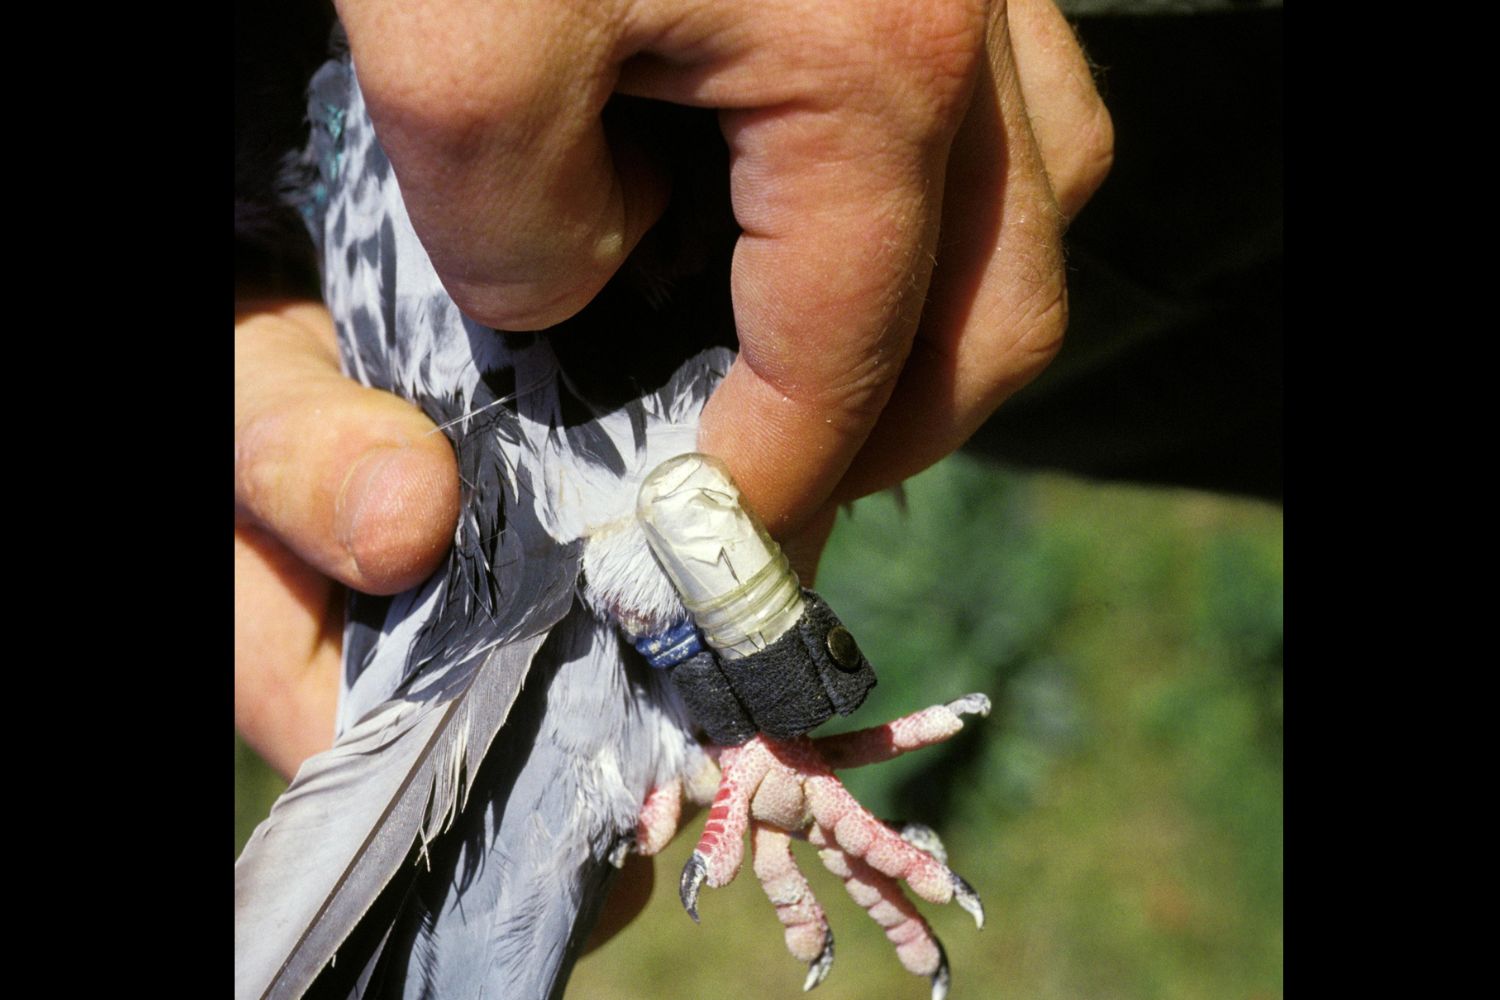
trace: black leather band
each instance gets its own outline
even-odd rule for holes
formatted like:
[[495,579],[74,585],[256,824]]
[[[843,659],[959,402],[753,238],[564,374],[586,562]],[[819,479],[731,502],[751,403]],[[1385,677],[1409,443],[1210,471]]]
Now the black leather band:
[[766,649],[739,660],[721,660],[707,650],[672,669],[673,680],[691,713],[715,743],[728,746],[743,744],[760,730],[782,740],[804,734],[836,714],[848,715],[857,709],[876,682],[875,671],[826,602],[814,592],[804,589],[805,609],[797,624]]

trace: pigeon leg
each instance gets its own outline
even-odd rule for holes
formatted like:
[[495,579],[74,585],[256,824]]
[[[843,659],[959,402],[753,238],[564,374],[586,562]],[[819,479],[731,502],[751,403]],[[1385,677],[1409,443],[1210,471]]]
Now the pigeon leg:
[[788,950],[810,965],[807,989],[821,981],[833,956],[825,918],[789,853],[789,837],[805,835],[821,849],[823,864],[843,879],[850,894],[886,931],[906,969],[931,979],[934,999],[945,996],[950,973],[941,945],[898,883],[903,880],[917,896],[940,905],[956,900],[983,927],[984,913],[975,890],[947,867],[941,842],[931,830],[914,823],[897,828],[882,822],[858,803],[833,773],[834,766],[849,767],[880,761],[948,739],[962,728],[964,714],[987,714],[991,705],[985,695],[972,695],[929,708],[878,727],[817,740],[802,736],[784,740],[759,734],[740,746],[719,749],[722,777],[702,838],[684,869],[681,886],[682,903],[696,921],[696,900],[704,881],[715,888],[732,882],[743,860],[743,833],[753,823],[755,869],[785,926]]
[[642,855],[651,856],[660,852],[669,842],[677,830],[681,816],[683,793],[683,781],[679,778],[675,778],[664,785],[651,789],[644,800],[637,822],[635,849]]
[[812,741],[830,769],[839,770],[890,760],[907,752],[945,741],[963,728],[962,716],[967,714],[988,715],[991,707],[989,698],[983,694],[971,694],[944,705],[932,706],[880,726],[817,739]]
[[654,856],[665,848],[680,828],[685,801],[697,806],[707,806],[713,799],[721,781],[721,774],[716,759],[719,748],[703,748],[693,744],[682,772],[665,783],[651,788],[642,803],[631,845],[635,852],[645,856]]
[[896,949],[898,958],[906,969],[931,981],[934,1000],[946,996],[950,975],[944,950],[928,924],[894,880],[843,849],[829,830],[816,824],[809,833],[809,841],[819,848],[819,856],[826,868],[842,880],[850,897],[880,925]]
[[[905,880],[916,894],[933,903],[944,904],[955,898],[982,928],[984,916],[979,898],[967,882],[947,868],[940,843],[936,852],[924,851],[921,836],[909,837],[892,829],[864,809],[831,773],[809,774],[805,781],[808,808],[815,819],[844,851],[890,878]],[[988,715],[990,700],[982,694],[971,694],[948,704],[931,707],[878,727],[813,741],[812,749],[832,767],[847,767],[891,759],[903,753],[946,740],[963,728],[963,714]]]
[[894,830],[905,841],[933,856],[938,861],[946,865],[947,861],[946,849],[936,831],[924,824],[911,822],[886,820],[886,825]]
[[822,982],[831,967],[834,954],[833,937],[824,913],[790,851],[790,836],[785,832],[758,820],[752,822],[752,843],[753,869],[785,929],[784,937],[789,953],[810,966],[803,991],[810,990]]
[[951,872],[931,855],[912,845],[862,807],[835,777],[813,777],[807,781],[809,806],[818,825],[824,828],[836,844],[854,858],[860,859],[890,878],[904,880],[918,896],[936,904],[945,904],[953,899],[955,885]]
[[683,872],[680,887],[681,901],[690,916],[697,920],[696,901],[703,882],[715,888],[729,884],[737,874],[743,859],[743,839],[750,817],[750,803],[771,767],[773,760],[757,737],[741,747],[723,748],[719,761],[722,777],[700,839]]

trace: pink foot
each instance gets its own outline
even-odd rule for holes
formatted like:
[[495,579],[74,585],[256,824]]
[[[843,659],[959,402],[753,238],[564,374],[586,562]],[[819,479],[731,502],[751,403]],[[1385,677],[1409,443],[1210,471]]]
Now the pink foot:
[[896,950],[903,967],[914,974],[929,977],[934,1000],[941,1000],[947,993],[950,977],[946,955],[942,946],[925,920],[901,891],[897,882],[839,847],[825,828],[815,825],[808,839],[819,848],[819,856],[827,869],[843,880],[847,892],[883,929]]
[[716,748],[703,748],[694,744],[683,774],[662,785],[654,787],[648,792],[639,811],[634,835],[626,839],[617,851],[616,867],[623,865],[626,853],[632,851],[645,856],[654,856],[666,847],[678,830],[684,798],[699,806],[707,806],[720,785],[721,773],[714,759]]
[[789,952],[796,958],[808,964],[809,970],[803,988],[805,992],[820,984],[830,970],[834,954],[834,939],[821,906],[817,903],[810,886],[798,867],[790,849],[790,835],[760,821],[754,821],[752,838],[753,868],[785,929],[784,938]]
[[947,995],[948,969],[941,945],[897,884],[901,880],[920,898],[940,904],[955,900],[983,927],[983,908],[972,888],[946,866],[941,843],[930,829],[913,825],[900,832],[876,819],[847,792],[832,770],[888,760],[906,752],[946,740],[962,729],[962,714],[987,715],[991,704],[983,694],[974,694],[945,705],[934,706],[878,727],[820,739],[777,740],[762,735],[720,752],[722,778],[699,843],[683,870],[680,891],[683,906],[698,921],[697,901],[703,883],[719,888],[733,880],[742,864],[746,828],[754,827],[755,871],[784,924],[789,952],[810,965],[806,989],[822,981],[832,960],[832,938],[824,916],[789,852],[789,836],[805,836],[821,849],[823,863],[843,879],[850,894],[883,927],[907,970],[931,978],[934,999]]

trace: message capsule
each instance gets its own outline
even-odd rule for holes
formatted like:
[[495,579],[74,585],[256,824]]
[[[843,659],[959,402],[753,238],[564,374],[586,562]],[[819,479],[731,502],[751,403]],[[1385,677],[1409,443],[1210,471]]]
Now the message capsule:
[[771,645],[798,622],[805,608],[800,584],[784,553],[753,513],[742,504],[740,492],[719,460],[705,454],[689,453],[664,461],[646,477],[638,494],[637,515],[650,547],[709,645],[725,660],[743,659]]

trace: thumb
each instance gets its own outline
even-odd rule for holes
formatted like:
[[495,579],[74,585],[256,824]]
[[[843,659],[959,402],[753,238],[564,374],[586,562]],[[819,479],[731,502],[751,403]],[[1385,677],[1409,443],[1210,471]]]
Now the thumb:
[[420,411],[403,399],[356,384],[339,372],[332,322],[321,306],[303,303],[266,303],[243,309],[236,319],[235,424],[236,517],[264,527],[315,569],[356,589],[373,593],[394,593],[417,584],[434,570],[450,545],[457,520],[459,499],[457,464],[449,443]]

